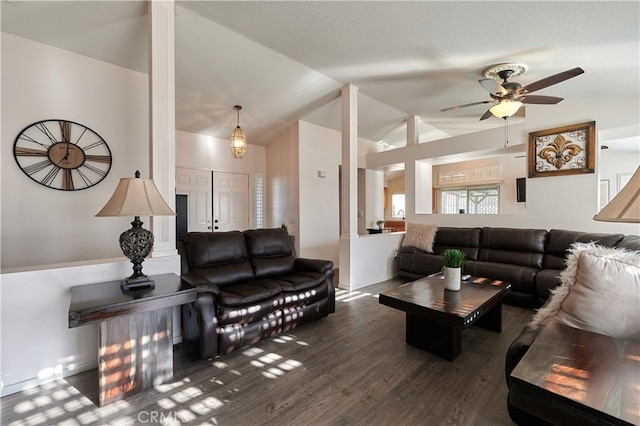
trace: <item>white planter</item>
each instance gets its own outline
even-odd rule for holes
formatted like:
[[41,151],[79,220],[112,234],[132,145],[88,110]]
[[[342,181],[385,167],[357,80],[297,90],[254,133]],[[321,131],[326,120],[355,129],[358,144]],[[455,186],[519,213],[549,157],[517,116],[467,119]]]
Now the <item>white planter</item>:
[[459,291],[461,283],[461,268],[444,267],[444,281],[445,289],[452,291]]

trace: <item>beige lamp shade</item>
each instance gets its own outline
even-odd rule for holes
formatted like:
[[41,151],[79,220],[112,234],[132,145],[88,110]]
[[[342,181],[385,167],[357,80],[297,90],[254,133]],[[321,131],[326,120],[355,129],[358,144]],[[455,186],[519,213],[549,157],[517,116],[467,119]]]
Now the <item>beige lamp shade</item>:
[[518,101],[511,101],[505,100],[500,102],[497,104],[490,108],[491,113],[495,116],[499,118],[503,118],[510,117],[516,113],[520,108],[522,106],[522,102]]
[[639,166],[628,183],[621,190],[593,219],[600,221],[617,222],[640,223],[640,168]]
[[106,204],[95,216],[162,216],[175,215],[175,213],[164,200],[152,179],[128,178],[122,178],[119,183],[110,199]]

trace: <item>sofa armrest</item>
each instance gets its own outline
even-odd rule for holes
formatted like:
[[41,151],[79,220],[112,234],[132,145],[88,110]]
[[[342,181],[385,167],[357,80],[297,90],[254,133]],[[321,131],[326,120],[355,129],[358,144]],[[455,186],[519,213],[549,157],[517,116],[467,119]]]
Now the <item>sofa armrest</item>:
[[202,293],[206,292],[211,293],[217,296],[219,293],[219,287],[216,285],[211,283],[201,276],[196,274],[191,273],[181,274],[181,279],[182,279],[192,286],[197,289],[197,293]]
[[304,271],[317,272],[325,274],[334,267],[332,261],[316,259],[296,258],[294,262],[294,269],[297,271]]
[[527,325],[511,344],[508,350],[505,361],[505,376],[508,388],[510,388],[511,382],[510,374],[531,346],[541,331],[545,327],[534,328],[528,325]]
[[193,307],[197,313],[197,317],[200,333],[200,356],[202,360],[210,357],[214,357],[218,355],[218,342],[217,327],[218,323],[216,313],[216,296],[211,293],[201,293],[193,303]]

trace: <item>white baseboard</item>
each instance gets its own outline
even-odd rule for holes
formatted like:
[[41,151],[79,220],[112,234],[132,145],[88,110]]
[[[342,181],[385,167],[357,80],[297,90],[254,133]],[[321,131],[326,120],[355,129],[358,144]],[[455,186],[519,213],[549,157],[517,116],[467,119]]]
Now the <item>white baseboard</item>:
[[[55,373],[46,377],[36,377],[6,386],[0,382],[0,397],[4,397],[16,393],[51,382],[68,377],[87,371],[98,368],[98,364],[97,360],[86,362],[86,363],[75,365],[73,369],[67,369],[59,373]],[[181,343],[183,339],[181,335],[173,337],[173,345]]]

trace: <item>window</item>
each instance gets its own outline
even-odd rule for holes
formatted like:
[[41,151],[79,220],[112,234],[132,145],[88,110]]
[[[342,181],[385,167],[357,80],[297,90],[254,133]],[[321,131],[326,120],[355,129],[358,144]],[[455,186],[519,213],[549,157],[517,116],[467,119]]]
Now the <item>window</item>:
[[391,198],[392,204],[392,217],[397,218],[405,218],[405,193],[394,193]]
[[444,214],[457,214],[461,213],[472,214],[499,214],[499,209],[500,193],[499,186],[483,186],[478,187],[443,189],[439,190],[440,196],[439,213]]

